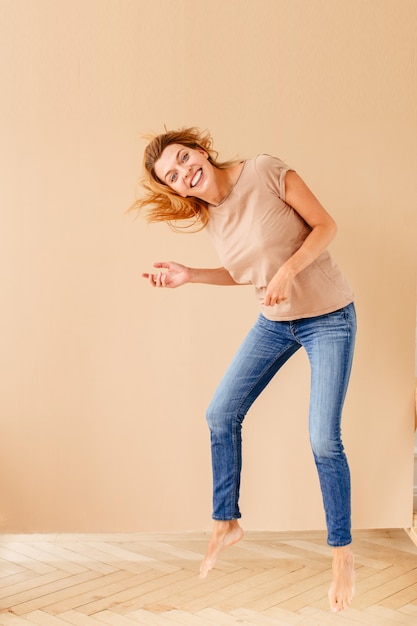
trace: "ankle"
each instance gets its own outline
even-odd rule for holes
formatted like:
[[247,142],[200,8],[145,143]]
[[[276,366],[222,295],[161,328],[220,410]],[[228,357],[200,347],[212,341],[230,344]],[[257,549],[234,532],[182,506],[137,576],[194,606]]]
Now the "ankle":
[[226,531],[230,529],[235,528],[238,524],[237,520],[235,519],[231,519],[233,520],[214,520],[214,522],[213,529],[221,531],[226,530]]
[[349,544],[345,546],[335,547],[332,548],[332,554],[334,559],[337,560],[344,560],[349,559],[353,557],[352,545],[350,544]]

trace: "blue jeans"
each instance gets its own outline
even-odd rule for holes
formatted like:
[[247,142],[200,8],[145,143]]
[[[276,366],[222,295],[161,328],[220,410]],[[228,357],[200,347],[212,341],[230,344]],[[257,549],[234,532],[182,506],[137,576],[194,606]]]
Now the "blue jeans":
[[341,309],[325,315],[285,322],[268,320],[261,314],[239,349],[219,385],[207,412],[207,420],[211,435],[213,479],[213,520],[228,520],[241,518],[238,502],[239,498],[242,457],[241,452],[241,431],[244,418],[251,405],[281,367],[302,346],[306,349],[311,367],[311,388],[309,418],[310,441],[319,477],[327,523],[329,545],[336,547],[351,544],[350,475],[349,468],[341,439],[341,415],[351,369],[356,331],[356,315],[353,303]]

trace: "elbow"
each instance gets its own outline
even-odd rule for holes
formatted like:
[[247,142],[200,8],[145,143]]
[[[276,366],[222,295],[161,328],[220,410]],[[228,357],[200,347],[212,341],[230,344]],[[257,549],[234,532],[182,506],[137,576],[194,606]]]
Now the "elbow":
[[325,219],[311,229],[316,230],[317,234],[320,238],[322,242],[326,247],[332,242],[335,237],[337,233],[337,225],[333,218],[329,214]]
[[337,234],[338,228],[337,224],[333,218],[329,216],[330,217],[328,227],[330,241],[333,241]]

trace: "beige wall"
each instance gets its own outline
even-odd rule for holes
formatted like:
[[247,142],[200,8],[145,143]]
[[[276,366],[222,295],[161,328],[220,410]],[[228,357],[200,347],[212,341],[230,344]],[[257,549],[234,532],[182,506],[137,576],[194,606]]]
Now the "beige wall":
[[[293,164],[336,218],[340,234],[331,249],[356,290],[359,321],[357,356],[345,413],[344,436],[352,467],[354,527],[410,526],[413,489],[413,407],[416,261],[416,67],[417,3],[413,0],[107,0],[0,0],[1,247],[0,454],[0,512],[3,531],[110,531],[204,529],[211,527],[211,471],[204,410],[229,359],[258,313],[252,288],[185,287],[175,292],[154,291],[139,277],[154,261],[175,259],[193,265],[217,266],[217,259],[205,235],[173,235],[165,225],[150,226],[123,213],[134,200],[143,146],[139,133],[186,125],[209,127],[224,158],[270,152]],[[313,529],[325,527],[318,483],[307,438],[308,368],[305,357],[298,353],[254,406],[245,428],[242,504],[246,529]]]

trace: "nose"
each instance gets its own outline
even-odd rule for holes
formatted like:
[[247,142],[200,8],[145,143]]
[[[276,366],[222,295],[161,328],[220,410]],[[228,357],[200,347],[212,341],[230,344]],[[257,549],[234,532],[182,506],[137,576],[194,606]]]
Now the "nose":
[[182,168],[183,177],[186,179],[188,178],[191,173],[191,166],[187,165],[183,165]]

